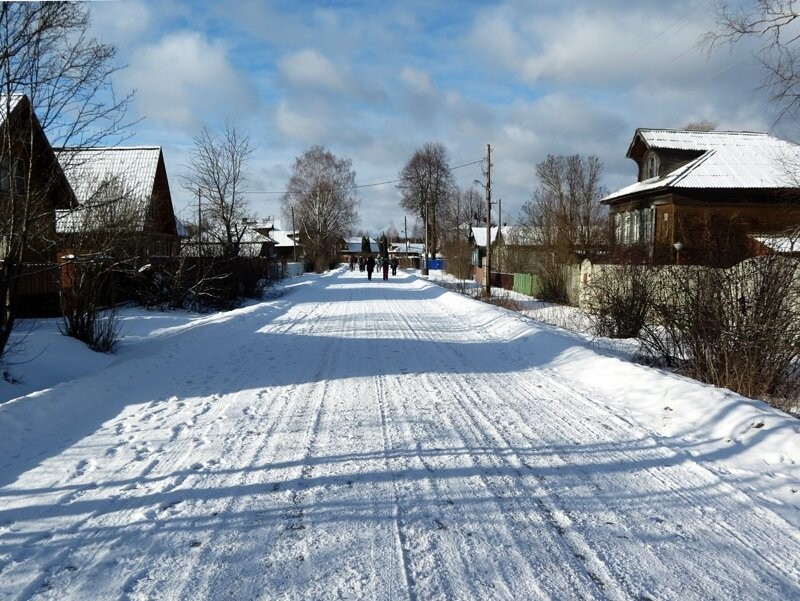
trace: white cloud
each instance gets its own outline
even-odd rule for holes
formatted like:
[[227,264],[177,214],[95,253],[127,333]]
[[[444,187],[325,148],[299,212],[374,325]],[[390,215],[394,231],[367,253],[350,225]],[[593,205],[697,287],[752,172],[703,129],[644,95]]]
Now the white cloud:
[[122,2],[102,2],[92,3],[91,10],[93,32],[104,42],[112,42],[116,45],[131,43],[152,28],[152,16],[149,6],[138,0]]
[[291,85],[307,88],[325,89],[340,92],[347,89],[346,77],[329,59],[313,49],[304,49],[282,57],[278,62],[278,66],[281,73]]
[[421,70],[409,67],[404,67],[400,73],[400,79],[408,88],[411,93],[418,96],[434,96],[438,93],[430,78],[429,74]]
[[151,120],[184,129],[196,129],[202,120],[202,115],[210,113],[216,117],[249,111],[255,106],[255,95],[246,78],[235,69],[228,60],[226,47],[223,43],[209,41],[199,33],[183,31],[170,34],[153,45],[147,46],[138,51],[125,75],[128,84],[136,89],[136,105]]
[[324,123],[324,119],[320,115],[316,115],[305,111],[301,112],[296,110],[285,101],[281,101],[278,105],[275,112],[275,118],[278,129],[283,135],[290,139],[299,141],[305,144],[313,144],[318,143],[326,137],[327,128]]

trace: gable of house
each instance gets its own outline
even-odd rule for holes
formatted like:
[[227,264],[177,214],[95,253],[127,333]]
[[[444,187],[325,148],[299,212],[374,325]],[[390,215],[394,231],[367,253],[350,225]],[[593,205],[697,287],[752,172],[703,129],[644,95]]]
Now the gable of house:
[[151,254],[174,254],[178,237],[178,229],[171,198],[171,194],[161,147],[103,147],[99,148],[64,148],[57,151],[58,158],[78,200],[79,208],[69,211],[60,211],[57,215],[58,233],[67,235],[97,227],[105,227],[109,220],[113,220],[115,211],[126,220],[133,233],[144,235],[150,242],[147,251]]
[[7,252],[6,237],[12,231],[21,231],[19,220],[21,215],[12,216],[10,199],[12,195],[25,198],[27,214],[37,215],[35,223],[27,223],[26,228],[28,236],[25,256],[27,261],[52,261],[55,251],[55,221],[53,217],[56,210],[75,206],[75,197],[27,96],[20,94],[0,95],[0,128],[4,141],[0,148],[0,233],[3,237],[3,252]]

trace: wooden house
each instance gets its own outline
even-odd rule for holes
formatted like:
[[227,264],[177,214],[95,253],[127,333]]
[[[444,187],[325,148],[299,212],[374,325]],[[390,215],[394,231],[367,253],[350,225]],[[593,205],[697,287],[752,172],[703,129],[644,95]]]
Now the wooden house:
[[78,208],[58,211],[56,215],[57,227],[63,249],[100,250],[86,247],[93,245],[93,232],[102,237],[108,234],[111,228],[117,228],[121,239],[125,239],[124,249],[129,256],[151,257],[176,256],[179,251],[179,236],[163,154],[160,147],[138,147],[64,148],[57,150],[57,156],[77,198]]
[[0,266],[3,284],[16,280],[17,316],[35,316],[56,314],[58,310],[59,275],[53,264],[58,249],[55,216],[57,210],[73,207],[77,201],[27,96],[20,94],[0,95],[0,132],[2,139],[0,146]]
[[643,262],[730,265],[764,250],[754,237],[779,235],[800,226],[800,147],[764,133],[671,130],[665,129],[637,129],[626,155],[637,163],[638,171],[637,182],[605,197],[601,202],[608,205],[612,234],[612,254]]
[[5,260],[11,244],[10,236],[12,232],[21,233],[24,229],[26,238],[23,242],[25,246],[24,262],[51,263],[56,255],[56,224],[54,216],[57,210],[65,210],[75,206],[75,196],[26,95],[0,96],[0,126],[2,133],[2,144],[0,148],[0,250],[0,260]]

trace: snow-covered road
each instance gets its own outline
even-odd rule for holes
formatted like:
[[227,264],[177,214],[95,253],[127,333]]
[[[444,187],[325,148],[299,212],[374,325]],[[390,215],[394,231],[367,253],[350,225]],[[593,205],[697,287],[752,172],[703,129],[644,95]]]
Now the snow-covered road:
[[[800,519],[798,515],[795,457],[783,457],[759,474],[736,462],[737,448],[749,449],[750,436],[798,437],[791,420],[764,409],[766,424],[742,431],[741,439],[710,443],[676,425],[682,400],[715,402],[733,395],[597,353],[581,340],[452,293],[403,272],[385,284],[345,270],[302,280],[278,300],[192,321],[124,348],[106,370],[0,405],[0,486],[0,599],[375,599],[420,601],[438,599],[787,599],[800,597]],[[659,423],[630,409],[639,397],[643,407],[659,406]]]

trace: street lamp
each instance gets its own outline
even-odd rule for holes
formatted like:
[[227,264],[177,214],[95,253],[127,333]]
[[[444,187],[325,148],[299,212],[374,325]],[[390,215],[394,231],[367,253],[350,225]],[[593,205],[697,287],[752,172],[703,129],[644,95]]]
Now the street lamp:
[[675,243],[674,242],[673,246],[676,252],[676,264],[680,266],[680,252],[684,247],[683,243],[679,241]]

